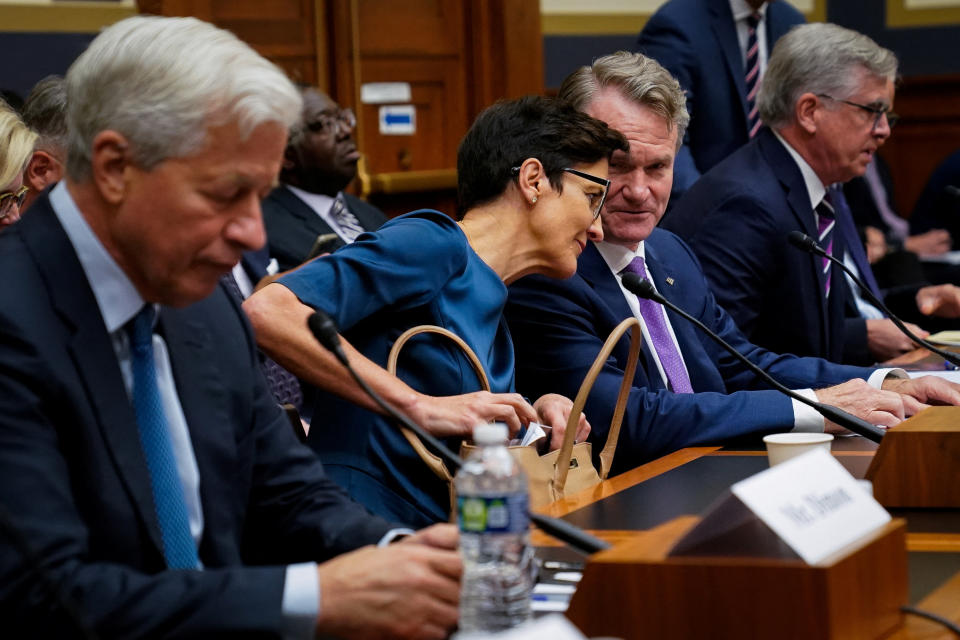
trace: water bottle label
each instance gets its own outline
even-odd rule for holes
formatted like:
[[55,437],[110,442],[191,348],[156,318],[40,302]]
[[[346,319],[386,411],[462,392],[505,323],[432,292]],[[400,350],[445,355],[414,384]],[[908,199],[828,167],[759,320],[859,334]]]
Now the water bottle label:
[[459,529],[464,532],[475,533],[525,533],[529,526],[528,503],[528,498],[526,494],[515,494],[504,496],[479,496],[457,497]]

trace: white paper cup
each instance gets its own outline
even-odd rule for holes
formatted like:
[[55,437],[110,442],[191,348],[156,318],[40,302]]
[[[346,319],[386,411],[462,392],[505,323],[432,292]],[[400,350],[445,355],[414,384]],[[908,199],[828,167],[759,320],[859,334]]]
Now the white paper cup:
[[800,432],[798,433],[784,433],[768,435],[763,438],[768,454],[769,466],[774,466],[794,457],[818,448],[822,448],[829,454],[834,435],[823,433],[812,433]]

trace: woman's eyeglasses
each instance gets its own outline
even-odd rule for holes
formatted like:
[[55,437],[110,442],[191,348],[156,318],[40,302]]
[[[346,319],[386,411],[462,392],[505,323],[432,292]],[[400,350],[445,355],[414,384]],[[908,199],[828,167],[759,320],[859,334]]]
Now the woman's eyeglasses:
[[8,192],[0,193],[0,219],[4,219],[13,212],[14,204],[18,209],[22,206],[29,188],[25,184],[14,192]]
[[[596,220],[600,215],[611,183],[609,179],[601,178],[585,172],[571,168],[563,168],[562,170],[595,183],[604,186],[603,193],[585,193],[590,202],[594,220]],[[511,174],[515,176],[519,174],[520,169],[519,165],[511,168]]]

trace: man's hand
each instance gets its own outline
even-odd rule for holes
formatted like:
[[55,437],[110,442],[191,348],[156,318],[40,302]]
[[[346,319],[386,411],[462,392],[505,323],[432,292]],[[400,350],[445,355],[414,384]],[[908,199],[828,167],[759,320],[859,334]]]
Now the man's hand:
[[[839,408],[870,423],[887,427],[894,426],[904,419],[905,415],[904,403],[901,396],[896,392],[875,389],[861,379],[854,379],[838,385],[814,391],[819,401]],[[829,433],[845,433],[845,429],[827,420],[825,430]]]
[[888,248],[885,237],[882,231],[875,227],[868,226],[864,228],[865,236],[865,248],[869,264],[872,264],[884,257],[888,253]]
[[921,255],[938,255],[946,252],[950,250],[952,242],[949,232],[942,229],[933,229],[922,234],[910,236],[904,241],[904,248],[908,251]]
[[431,396],[417,393],[412,404],[399,408],[412,418],[412,420],[437,437],[470,437],[476,425],[489,422],[502,422],[506,424],[511,435],[515,434],[524,425],[537,420],[537,411],[518,394],[513,393],[495,394],[483,391],[468,394],[444,397]]
[[922,287],[916,294],[917,307],[922,314],[950,318],[960,318],[960,288],[951,284]]
[[[560,448],[563,442],[566,426],[573,404],[569,398],[558,394],[546,394],[538,399],[533,405],[537,413],[539,422],[543,425],[552,427],[549,450],[554,450]],[[591,427],[585,415],[581,412],[575,437],[576,442],[585,441],[590,432]]]
[[[888,319],[867,319],[866,323],[868,348],[871,354],[876,360],[881,362],[896,357],[914,349],[917,346]],[[930,334],[912,323],[904,323],[915,335],[925,338]]]
[[935,376],[923,376],[915,379],[887,378],[882,385],[882,389],[893,391],[902,395],[908,416],[916,413],[932,404],[939,405],[960,405],[960,385]]
[[320,609],[316,630],[318,635],[331,636],[347,639],[405,638],[445,639],[458,620],[459,581],[463,569],[459,555],[451,546],[455,546],[456,537],[448,529],[453,525],[439,525],[422,531],[397,544],[382,548],[367,547],[345,554],[319,565]]

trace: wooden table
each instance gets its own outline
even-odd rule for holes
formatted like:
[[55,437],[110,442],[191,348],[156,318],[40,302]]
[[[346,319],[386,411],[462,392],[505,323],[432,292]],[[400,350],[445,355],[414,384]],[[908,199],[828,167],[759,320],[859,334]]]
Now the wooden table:
[[[680,515],[700,515],[734,483],[768,467],[762,443],[723,447],[696,447],[684,449],[609,479],[592,488],[570,496],[540,509],[543,513],[567,520],[614,544],[634,535],[637,530],[648,530]],[[910,602],[920,608],[934,612],[960,623],[960,510],[932,509],[895,509],[890,514],[907,519],[910,578]],[[863,477],[878,445],[857,436],[834,440],[833,455],[856,477]],[[891,638],[899,639],[955,638],[941,626],[913,616],[906,616],[906,626]],[[541,532],[534,532],[533,541],[538,547],[558,544]]]

